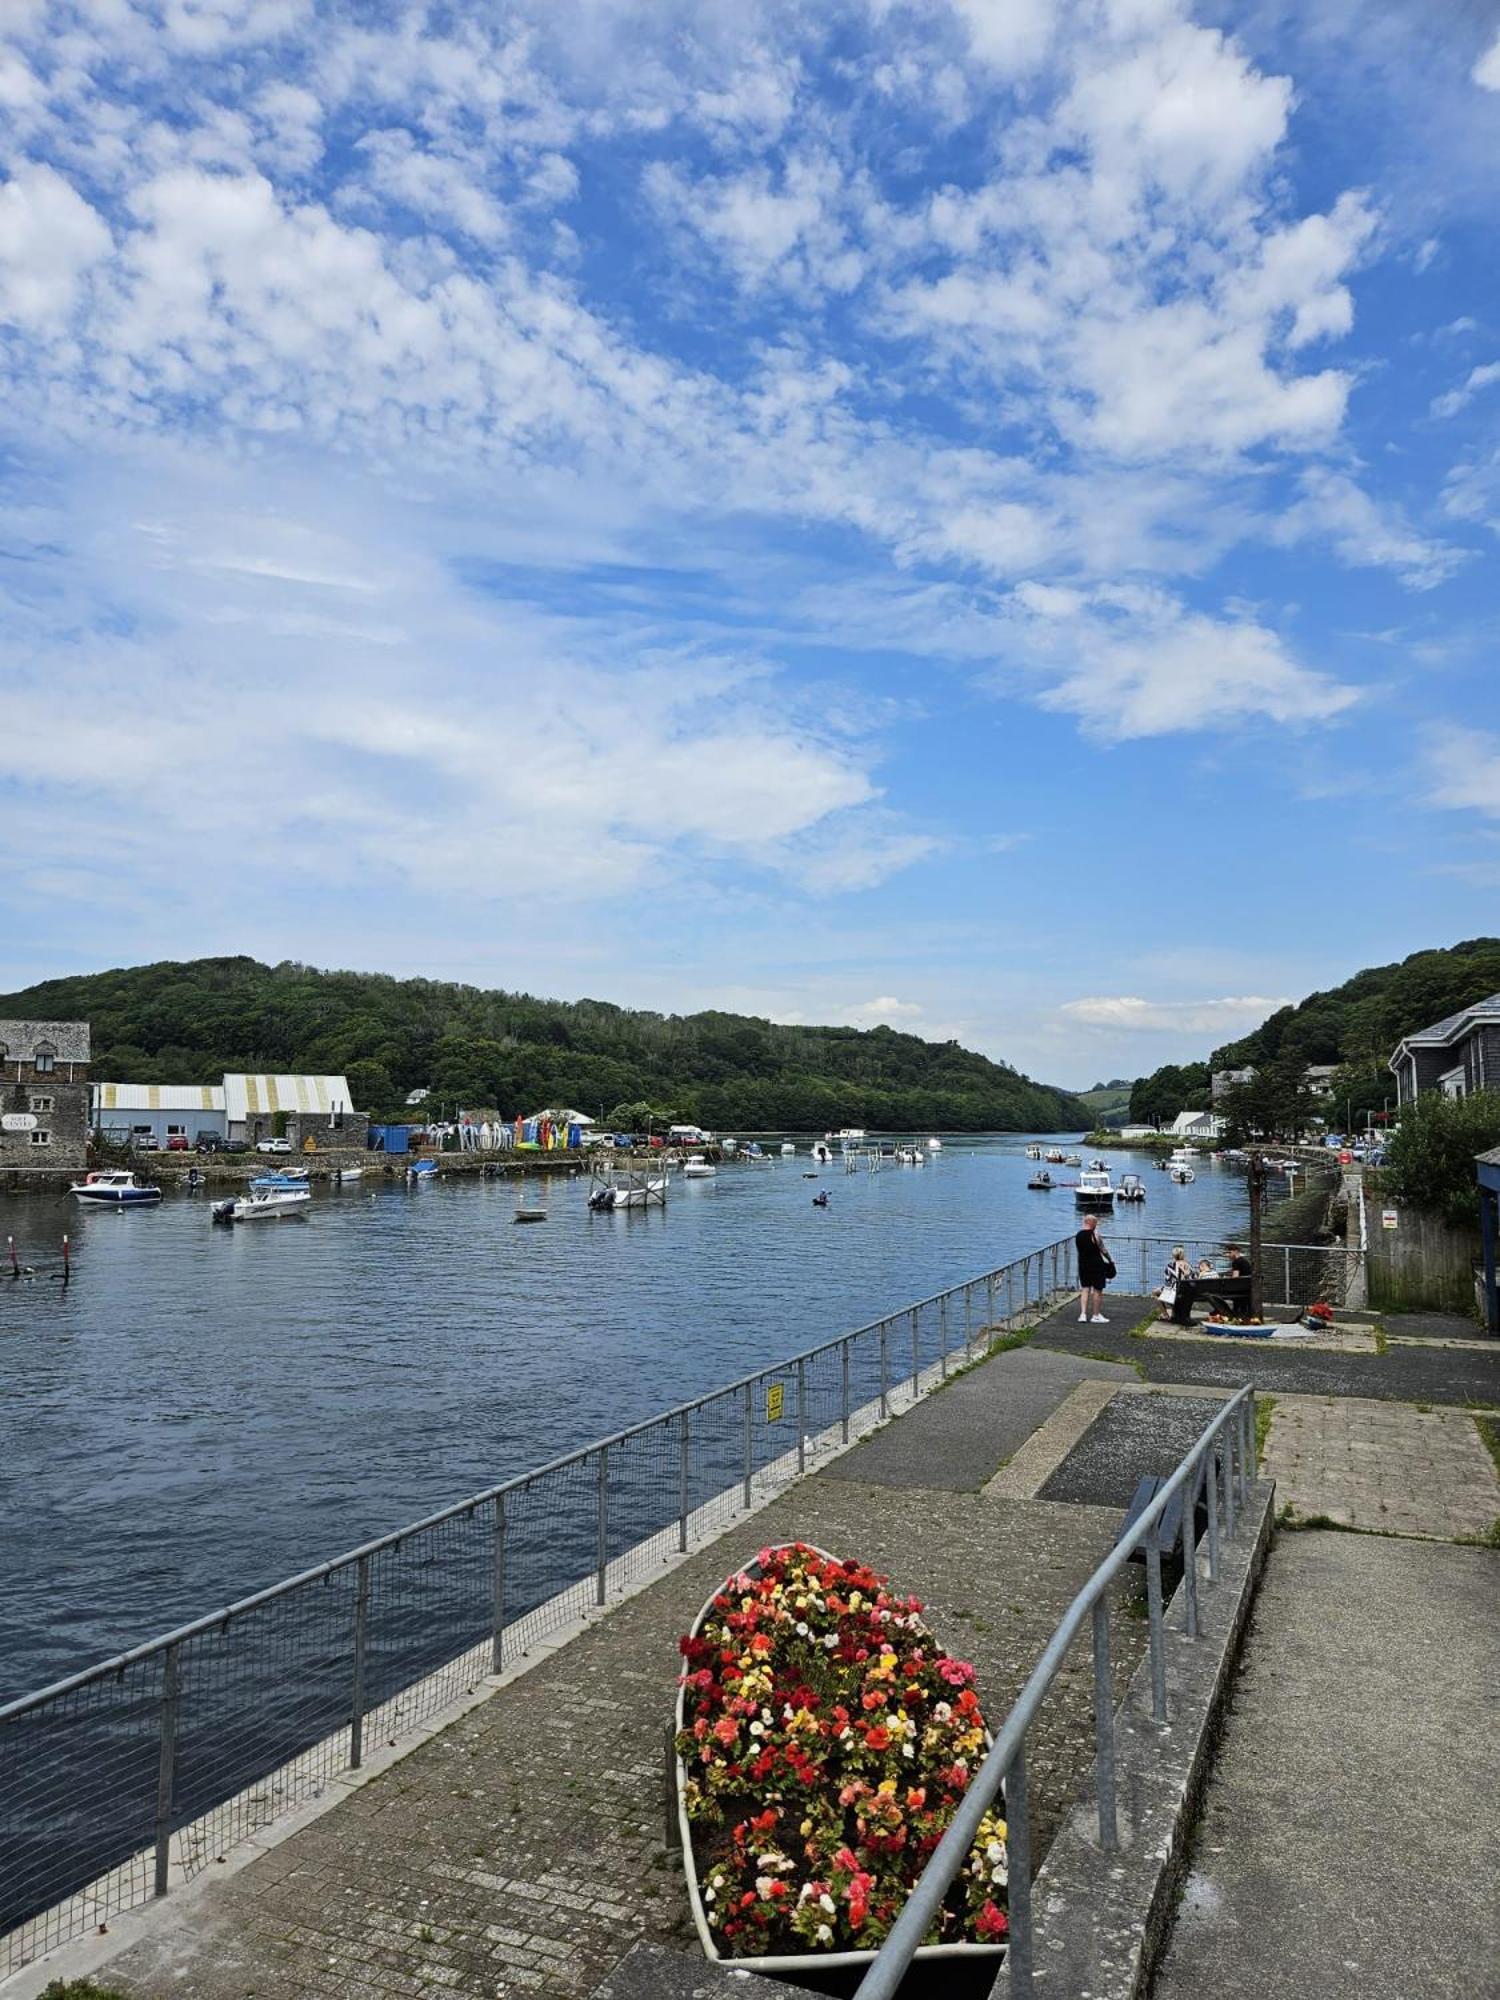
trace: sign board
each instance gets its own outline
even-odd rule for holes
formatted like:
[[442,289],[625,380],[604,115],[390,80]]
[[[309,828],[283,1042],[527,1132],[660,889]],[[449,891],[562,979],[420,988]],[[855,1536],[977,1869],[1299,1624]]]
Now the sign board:
[[774,1383],[767,1388],[767,1422],[778,1422],[783,1415],[784,1399],[784,1384]]
[[10,1133],[30,1132],[37,1129],[38,1119],[33,1113],[9,1113],[0,1115],[0,1130]]
[[1381,1213],[1381,1225],[1384,1230],[1396,1230],[1399,1226],[1399,1212],[1394,1209],[1384,1209]]

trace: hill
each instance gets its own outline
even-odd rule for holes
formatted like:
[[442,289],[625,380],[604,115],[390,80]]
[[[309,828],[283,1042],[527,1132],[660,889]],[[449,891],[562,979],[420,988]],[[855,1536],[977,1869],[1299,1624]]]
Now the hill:
[[1446,948],[1418,952],[1399,962],[1364,970],[1330,991],[1314,993],[1296,1005],[1281,1009],[1251,1033],[1214,1051],[1209,1063],[1212,1069],[1257,1065],[1294,1054],[1307,1064],[1383,1065],[1404,1035],[1430,1025],[1477,1000],[1500,991],[1500,938],[1481,937]]
[[1132,1086],[1130,1082],[1101,1084],[1079,1094],[1082,1103],[1089,1109],[1092,1129],[1106,1129],[1123,1125],[1129,1117]]
[[1091,1121],[1079,1099],[952,1043],[936,1044],[890,1030],[778,1025],[760,1018],[717,1012],[670,1017],[588,999],[570,1003],[464,985],[231,957],[149,965],[48,981],[0,998],[0,1015],[90,1020],[96,1077],[157,1082],[198,1082],[229,1070],[346,1072],[357,1104],[378,1114],[398,1111],[410,1089],[428,1088],[440,1103],[495,1106],[509,1117],[545,1104],[570,1103],[595,1114],[642,1103],[719,1129],[824,1130],[851,1124],[886,1130],[1081,1130]]

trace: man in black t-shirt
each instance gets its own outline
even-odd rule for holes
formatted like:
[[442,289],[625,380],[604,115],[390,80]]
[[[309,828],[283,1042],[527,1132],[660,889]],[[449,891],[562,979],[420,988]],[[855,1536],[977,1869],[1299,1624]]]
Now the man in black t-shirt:
[[1097,1216],[1090,1214],[1084,1217],[1082,1226],[1075,1236],[1080,1290],[1079,1322],[1109,1323],[1101,1310],[1105,1285],[1115,1274],[1115,1265],[1097,1231]]
[[1252,1267],[1248,1258],[1237,1244],[1229,1244],[1227,1248],[1229,1261],[1229,1275],[1242,1278],[1249,1278],[1252,1274]]

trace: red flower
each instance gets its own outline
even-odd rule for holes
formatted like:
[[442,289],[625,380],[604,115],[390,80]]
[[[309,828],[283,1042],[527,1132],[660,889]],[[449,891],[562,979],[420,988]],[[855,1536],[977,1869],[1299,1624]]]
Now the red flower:
[[1008,1934],[1008,1919],[1005,1913],[999,1909],[993,1901],[987,1900],[982,1906],[975,1918],[975,1927],[980,1937],[988,1939],[1000,1939]]
[[877,1752],[881,1752],[889,1748],[892,1740],[888,1729],[881,1725],[876,1725],[866,1732],[865,1740],[868,1748]]

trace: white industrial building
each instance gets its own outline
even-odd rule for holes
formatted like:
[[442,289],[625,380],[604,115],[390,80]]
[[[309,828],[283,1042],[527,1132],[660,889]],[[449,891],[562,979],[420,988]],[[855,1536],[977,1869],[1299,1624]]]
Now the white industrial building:
[[253,1142],[262,1137],[284,1134],[297,1146],[309,1138],[322,1145],[365,1145],[366,1118],[355,1112],[348,1083],[344,1075],[310,1075],[227,1073],[223,1082],[227,1139]]
[[231,1073],[218,1084],[152,1084],[103,1082],[92,1085],[91,1124],[103,1138],[143,1150],[196,1149],[201,1141],[254,1144],[263,1137],[286,1137],[297,1151],[366,1146],[368,1119],[353,1108],[348,1082],[344,1075],[311,1075]]
[[223,1085],[177,1085],[101,1082],[92,1085],[92,1128],[105,1138],[119,1144],[132,1144],[143,1150],[166,1149],[175,1138],[194,1148],[207,1135],[222,1142],[226,1134],[225,1095]]

